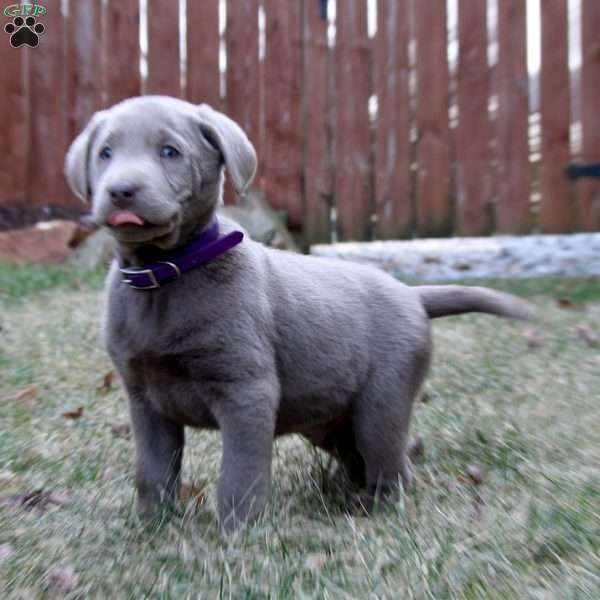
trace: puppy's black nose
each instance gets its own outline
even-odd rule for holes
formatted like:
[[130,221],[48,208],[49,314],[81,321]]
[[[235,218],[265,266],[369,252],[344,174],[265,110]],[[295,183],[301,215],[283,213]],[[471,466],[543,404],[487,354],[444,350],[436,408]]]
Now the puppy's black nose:
[[128,183],[119,183],[109,187],[109,193],[111,198],[111,202],[116,206],[123,209],[130,207],[139,189],[139,186]]

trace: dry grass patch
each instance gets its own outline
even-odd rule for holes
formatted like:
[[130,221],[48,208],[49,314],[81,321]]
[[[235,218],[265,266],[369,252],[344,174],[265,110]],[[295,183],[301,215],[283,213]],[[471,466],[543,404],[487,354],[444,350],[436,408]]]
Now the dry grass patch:
[[[56,276],[42,293],[17,286],[28,279],[21,273],[2,297],[0,317],[0,496],[17,496],[32,490],[59,491],[62,502],[0,506],[0,597],[9,599],[61,594],[75,598],[436,598],[600,598],[600,401],[600,350],[576,335],[579,324],[600,330],[600,285],[596,282],[577,282],[577,298],[587,303],[559,309],[555,291],[534,298],[542,320],[537,327],[542,341],[531,348],[522,326],[479,315],[435,322],[435,363],[426,386],[428,401],[417,404],[412,431],[423,436],[425,454],[416,466],[417,490],[398,504],[370,519],[351,517],[344,513],[335,487],[322,486],[327,461],[294,436],[276,443],[273,501],[263,519],[234,540],[220,538],[212,509],[220,455],[219,436],[201,431],[189,434],[184,473],[197,489],[185,512],[150,528],[139,523],[133,510],[132,441],[122,426],[127,417],[124,393],[117,380],[106,382],[111,368],[97,334],[101,300],[96,276],[74,282],[66,276]],[[548,292],[538,281],[533,291]],[[63,416],[81,409],[76,419]]]

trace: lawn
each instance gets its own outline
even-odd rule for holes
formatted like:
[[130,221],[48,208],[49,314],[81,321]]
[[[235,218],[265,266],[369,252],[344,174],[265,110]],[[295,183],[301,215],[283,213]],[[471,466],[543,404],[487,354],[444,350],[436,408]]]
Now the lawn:
[[[412,431],[423,438],[424,452],[416,463],[416,489],[399,503],[369,518],[345,514],[336,486],[326,485],[328,461],[295,436],[277,441],[272,503],[260,521],[232,540],[221,538],[214,518],[214,498],[220,454],[218,434],[189,432],[184,465],[185,480],[192,482],[184,512],[151,527],[139,522],[133,509],[132,441],[127,432],[126,398],[98,339],[101,274],[72,273],[60,269],[0,268],[0,599],[67,596],[74,598],[450,598],[479,599],[600,598],[600,346],[594,336],[600,333],[600,281],[540,281],[501,285],[530,298],[541,319],[533,328],[485,316],[464,316],[434,322],[435,357],[423,398],[416,406]],[[26,502],[22,495],[43,489]]]

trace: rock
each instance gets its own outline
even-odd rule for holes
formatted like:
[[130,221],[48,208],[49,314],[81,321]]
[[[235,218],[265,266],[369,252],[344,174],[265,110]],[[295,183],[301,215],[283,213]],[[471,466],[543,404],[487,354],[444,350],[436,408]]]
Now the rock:
[[275,248],[299,251],[291,235],[285,226],[283,218],[269,206],[260,193],[253,191],[247,193],[240,205],[227,205],[220,208],[219,213],[236,221],[245,229],[253,240]]
[[18,265],[30,263],[53,264],[65,263],[72,255],[75,247],[81,244],[90,233],[90,230],[75,222],[58,220],[39,223],[33,227],[15,230],[0,232],[0,262]]
[[562,235],[495,236],[472,238],[423,239],[396,241],[355,242],[316,245],[311,247],[311,254],[338,258],[377,266],[402,279],[436,282],[485,278],[578,277],[600,276],[600,232]]
[[99,266],[110,264],[113,257],[113,250],[114,244],[113,239],[109,233],[103,229],[97,229],[81,244],[76,249],[72,257],[72,262],[74,266],[85,270],[91,270]]

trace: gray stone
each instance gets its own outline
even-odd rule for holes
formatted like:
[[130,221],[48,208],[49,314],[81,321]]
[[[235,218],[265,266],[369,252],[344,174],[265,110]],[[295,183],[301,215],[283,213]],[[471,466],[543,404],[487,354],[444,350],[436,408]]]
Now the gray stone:
[[259,193],[253,191],[247,193],[238,205],[227,205],[220,208],[218,212],[232,219],[239,223],[253,240],[275,248],[298,251],[298,248],[289,232],[284,225],[284,218],[277,212],[273,210]]
[[311,254],[332,257],[375,265],[402,279],[429,281],[447,281],[486,278],[581,277],[600,276],[600,233],[564,235],[495,236],[476,238],[425,239],[402,241],[353,242],[311,246]]

